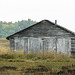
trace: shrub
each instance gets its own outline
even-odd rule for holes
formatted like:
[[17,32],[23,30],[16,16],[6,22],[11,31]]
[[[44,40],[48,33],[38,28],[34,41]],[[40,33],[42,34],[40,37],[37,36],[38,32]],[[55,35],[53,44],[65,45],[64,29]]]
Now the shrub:
[[25,60],[23,59],[9,59],[8,62],[25,62]]
[[30,54],[27,54],[26,53],[25,58],[30,59],[36,57],[36,56],[33,52],[33,55],[31,52]]

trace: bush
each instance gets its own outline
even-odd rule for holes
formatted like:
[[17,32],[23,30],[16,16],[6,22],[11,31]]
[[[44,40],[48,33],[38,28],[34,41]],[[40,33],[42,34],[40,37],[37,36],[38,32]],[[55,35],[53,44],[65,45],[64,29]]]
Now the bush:
[[25,62],[25,60],[23,59],[9,59],[8,62]]
[[15,54],[2,54],[4,55],[0,55],[1,58],[6,59],[14,59],[19,57]]
[[31,59],[37,56],[33,53],[34,54],[30,53],[30,54],[26,54],[25,58],[30,59]]

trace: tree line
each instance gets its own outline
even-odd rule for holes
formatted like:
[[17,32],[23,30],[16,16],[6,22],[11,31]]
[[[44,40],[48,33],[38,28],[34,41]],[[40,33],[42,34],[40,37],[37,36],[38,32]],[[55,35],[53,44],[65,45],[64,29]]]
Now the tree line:
[[13,23],[11,22],[6,22],[0,21],[0,38],[6,38],[8,36],[13,34],[17,32],[30,26],[36,23],[37,22],[30,19],[26,20],[24,20]]

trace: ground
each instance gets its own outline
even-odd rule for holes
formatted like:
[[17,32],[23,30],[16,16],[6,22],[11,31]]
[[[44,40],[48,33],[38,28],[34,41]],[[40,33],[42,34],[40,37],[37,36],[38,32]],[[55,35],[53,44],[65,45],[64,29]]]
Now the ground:
[[[66,75],[64,74],[73,75],[75,74],[75,58],[70,57],[69,55],[65,55],[60,53],[56,54],[52,54],[51,52],[48,53],[44,52],[46,53],[32,54],[24,54],[21,52],[15,53],[17,52],[11,51],[10,50],[9,45],[9,41],[5,39],[0,39],[0,74],[7,73],[7,74],[10,73],[14,73],[14,75],[15,75],[16,72],[18,75],[20,74],[20,73],[24,75],[27,75],[27,73],[30,73],[30,75],[35,75],[32,73],[37,73],[35,74],[39,75],[40,72],[40,75],[53,74],[51,75],[60,74]],[[44,74],[41,74],[42,73]]]

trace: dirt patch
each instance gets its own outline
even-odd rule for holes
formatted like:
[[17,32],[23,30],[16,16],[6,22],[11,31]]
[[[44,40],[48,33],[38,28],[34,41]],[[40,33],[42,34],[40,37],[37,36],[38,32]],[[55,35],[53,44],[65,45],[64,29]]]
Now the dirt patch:
[[14,67],[8,66],[2,66],[4,67],[0,67],[0,71],[12,70],[16,70],[18,68]]
[[44,66],[40,65],[35,68],[28,68],[27,67],[26,72],[33,72],[31,73],[36,72],[48,72],[48,69]]
[[[74,73],[75,73],[75,65],[71,65],[73,66],[62,66],[61,70],[62,68],[62,72],[66,72],[71,74]],[[60,74],[62,73],[60,72],[59,72]]]

